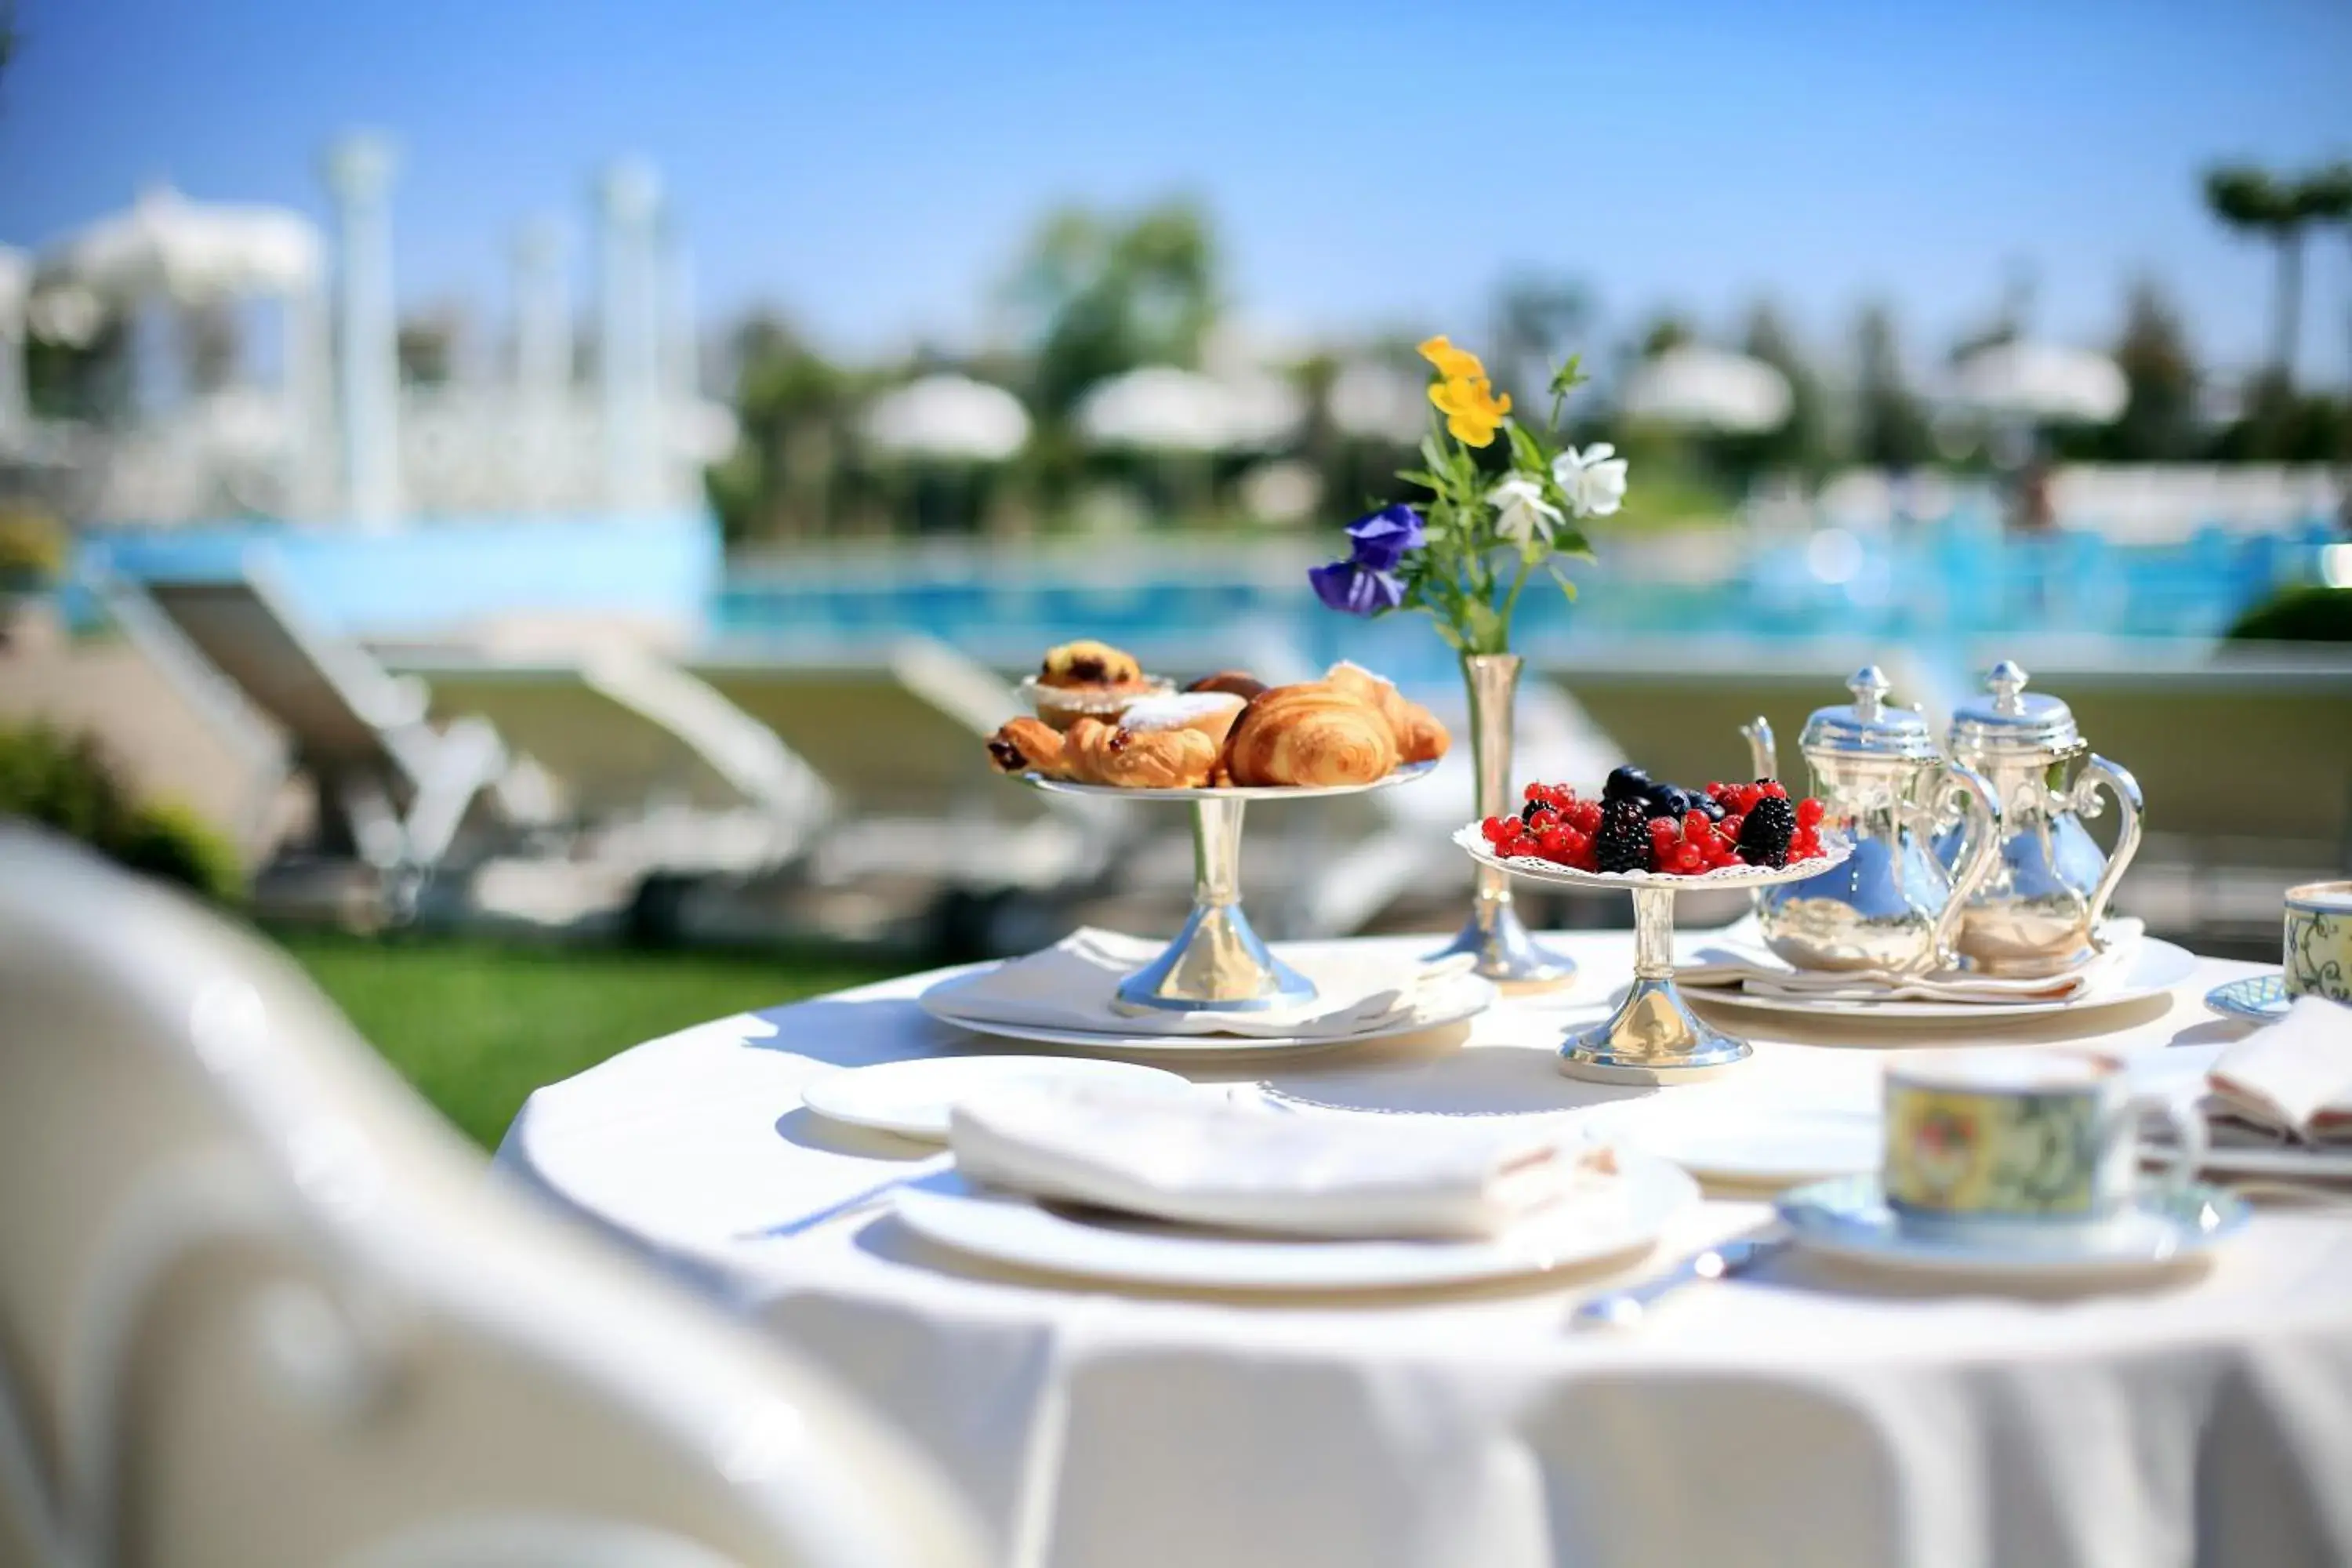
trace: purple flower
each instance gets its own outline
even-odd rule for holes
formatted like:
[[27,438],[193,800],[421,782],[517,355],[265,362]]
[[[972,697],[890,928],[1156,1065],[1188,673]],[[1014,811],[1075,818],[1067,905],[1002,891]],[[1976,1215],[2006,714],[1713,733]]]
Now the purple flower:
[[1403,585],[1391,572],[1376,569],[1355,561],[1342,561],[1310,569],[1307,575],[1318,598],[1329,608],[1367,618],[1384,610],[1396,608],[1403,602]]
[[1421,548],[1425,543],[1422,516],[1409,506],[1399,502],[1369,513],[1348,525],[1345,531],[1352,542],[1352,563],[1378,573],[1393,572],[1406,553]]

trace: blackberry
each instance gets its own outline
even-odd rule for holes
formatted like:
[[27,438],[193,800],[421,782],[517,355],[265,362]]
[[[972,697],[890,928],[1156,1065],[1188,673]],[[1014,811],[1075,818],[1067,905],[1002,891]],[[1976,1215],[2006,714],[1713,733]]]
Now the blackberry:
[[1786,867],[1789,848],[1797,826],[1795,807],[1786,799],[1776,795],[1762,796],[1744,818],[1738,847],[1741,858],[1748,863],[1780,868]]
[[1604,806],[1601,823],[1593,839],[1597,868],[1603,872],[1643,871],[1650,868],[1651,846],[1646,803],[1639,797],[1622,797],[1612,800]]
[[1622,799],[1643,799],[1654,785],[1645,770],[1631,765],[1617,767],[1608,776],[1604,785],[1602,797],[1604,804]]

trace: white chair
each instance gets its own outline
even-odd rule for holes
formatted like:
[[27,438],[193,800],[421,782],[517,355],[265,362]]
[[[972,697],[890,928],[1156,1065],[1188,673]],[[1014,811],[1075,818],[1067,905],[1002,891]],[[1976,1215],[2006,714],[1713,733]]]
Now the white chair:
[[463,720],[438,728],[425,721],[430,695],[422,682],[394,677],[360,648],[313,627],[264,569],[251,563],[239,578],[108,584],[104,597],[127,635],[148,643],[182,645],[228,679],[250,704],[285,730],[295,764],[318,782],[323,816],[402,898],[448,858],[471,811],[506,775],[509,759],[495,730],[478,720]]
[[929,1568],[976,1562],[963,1509],[906,1446],[740,1325],[633,1271],[504,1192],[285,960],[189,903],[26,828],[0,828],[0,1561],[90,1568],[135,1563],[180,1568],[555,1568],[610,1564]]
[[471,718],[488,721],[509,749],[550,774],[566,820],[647,871],[754,872],[788,859],[835,806],[824,783],[772,731],[704,682],[650,652],[618,643],[558,658],[522,658],[452,651],[419,652],[398,657],[395,668],[430,682],[434,714],[454,723]]

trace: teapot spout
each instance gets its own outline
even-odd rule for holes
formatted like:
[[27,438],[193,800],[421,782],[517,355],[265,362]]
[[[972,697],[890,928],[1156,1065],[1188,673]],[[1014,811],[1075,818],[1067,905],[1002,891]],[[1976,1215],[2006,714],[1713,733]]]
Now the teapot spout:
[[1740,733],[1748,741],[1755,779],[1775,778],[1779,776],[1775,739],[1771,726],[1765,717],[1759,715],[1740,728]]

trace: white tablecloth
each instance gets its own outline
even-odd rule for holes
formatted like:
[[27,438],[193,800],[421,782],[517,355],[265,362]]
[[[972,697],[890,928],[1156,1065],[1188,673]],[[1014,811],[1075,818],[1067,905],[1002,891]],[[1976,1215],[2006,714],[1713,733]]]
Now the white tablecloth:
[[[646,1044],[532,1097],[499,1151],[503,1169],[750,1312],[868,1395],[925,1444],[977,1501],[1007,1564],[1116,1568],[1533,1568],[1538,1564],[2246,1564],[2352,1563],[2352,1217],[2266,1209],[2207,1273],[2095,1297],[1932,1289],[1785,1255],[1750,1279],[1686,1293],[1636,1332],[1601,1338],[1563,1330],[1574,1300],[1769,1215],[1760,1203],[1710,1200],[1636,1268],[1433,1298],[1295,1302],[1141,1296],[1015,1276],[920,1243],[877,1207],[798,1223],[894,1177],[927,1151],[826,1124],[798,1104],[798,1085],[830,1068],[989,1046],[927,1021],[908,1000],[930,975],[719,1021]],[[1597,1019],[1631,972],[1628,935],[1562,938],[1584,967],[1571,993],[1502,1005],[1460,1038],[1243,1065],[1207,1076],[1264,1080],[1293,1098],[1372,1112],[1627,1114],[1607,1107],[1633,1094],[1559,1076],[1551,1052],[1568,1025]],[[1872,1099],[1885,1046],[1927,1037],[1739,1015],[1758,1057],[1726,1079],[1672,1094]],[[2098,1039],[2150,1072],[2194,1078],[2235,1030],[2205,1014],[2202,992],[2252,967],[2209,960],[2169,997],[2100,1016]],[[2013,1044],[2084,1037],[2084,1026],[2015,1022],[1998,1037]]]

